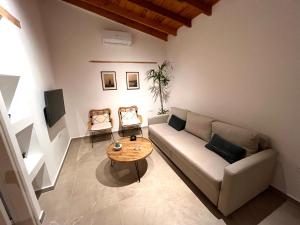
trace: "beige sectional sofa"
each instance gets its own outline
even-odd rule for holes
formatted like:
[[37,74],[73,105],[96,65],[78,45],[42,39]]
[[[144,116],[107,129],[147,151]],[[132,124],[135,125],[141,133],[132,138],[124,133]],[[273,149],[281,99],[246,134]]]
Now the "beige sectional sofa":
[[[173,162],[218,208],[226,217],[234,211],[253,198],[268,187],[271,181],[276,160],[276,152],[272,149],[268,138],[254,131],[246,129],[225,123],[206,116],[201,115],[185,110],[177,108],[171,108],[170,113],[186,121],[186,125],[185,130],[178,131],[168,125],[169,115],[162,115],[153,117],[148,119],[148,125],[149,137]],[[205,147],[214,133],[218,134],[229,141],[246,149],[248,156],[232,164],[230,164],[220,156]]]

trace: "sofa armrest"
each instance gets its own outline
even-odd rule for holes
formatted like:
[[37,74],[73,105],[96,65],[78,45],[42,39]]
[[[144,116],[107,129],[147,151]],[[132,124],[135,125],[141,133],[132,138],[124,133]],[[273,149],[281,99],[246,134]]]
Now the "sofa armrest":
[[148,125],[157,124],[163,123],[167,123],[167,122],[169,115],[167,114],[162,114],[164,115],[159,115],[151,117],[148,118]]
[[237,209],[250,200],[263,191],[269,186],[271,182],[276,161],[277,154],[273,149],[268,149],[254,154],[235,163],[231,164],[226,167],[224,171],[224,175],[221,187],[219,199],[218,204],[218,209],[226,216],[230,214]]

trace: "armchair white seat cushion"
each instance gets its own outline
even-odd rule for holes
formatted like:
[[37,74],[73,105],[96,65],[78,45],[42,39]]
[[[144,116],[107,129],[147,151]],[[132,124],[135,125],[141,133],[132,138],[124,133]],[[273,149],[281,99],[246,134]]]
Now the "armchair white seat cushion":
[[128,110],[130,111],[122,112],[121,111],[121,115],[122,121],[121,119],[122,126],[127,126],[140,125],[141,123],[141,122],[138,118],[135,110]]
[[111,129],[112,127],[112,126],[111,122],[104,122],[102,123],[96,123],[91,126],[91,130],[94,131],[98,131],[102,130]]
[[109,114],[107,113],[103,113],[105,114],[95,115],[92,117],[92,123],[94,124],[105,123],[110,121]]
[[139,119],[137,118],[135,119],[126,120],[122,121],[122,125],[126,127],[127,126],[140,125],[141,123]]

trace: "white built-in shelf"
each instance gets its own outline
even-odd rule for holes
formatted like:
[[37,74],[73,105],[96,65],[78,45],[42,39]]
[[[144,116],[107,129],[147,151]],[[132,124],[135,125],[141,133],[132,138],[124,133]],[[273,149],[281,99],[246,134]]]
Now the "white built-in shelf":
[[9,112],[10,107],[16,91],[20,78],[20,76],[8,75],[6,75],[0,74],[0,89],[6,108],[7,112]]
[[28,154],[28,155],[24,160],[25,165],[27,170],[27,172],[30,178],[31,182],[34,180],[35,176],[36,176],[43,165],[45,161],[44,159],[44,155],[40,152],[37,151],[32,154]]
[[24,158],[24,160],[25,166],[31,182],[32,182],[45,162],[43,151],[38,139],[31,117],[28,117],[27,119],[21,120],[15,124],[14,129],[15,127],[15,135],[17,139],[21,153],[26,153],[26,158]]
[[27,117],[25,118],[20,120],[12,123],[12,126],[15,133],[16,134],[20,132],[29,126],[33,124],[33,118],[31,117]]

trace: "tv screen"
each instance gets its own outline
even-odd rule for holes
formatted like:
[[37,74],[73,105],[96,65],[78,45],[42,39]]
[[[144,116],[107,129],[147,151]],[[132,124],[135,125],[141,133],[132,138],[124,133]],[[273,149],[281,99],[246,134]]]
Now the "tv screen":
[[61,89],[56,89],[58,90],[54,90],[46,91],[44,92],[45,102],[46,106],[44,112],[46,121],[49,127],[52,127],[65,113],[64,101],[63,96],[63,90]]

